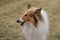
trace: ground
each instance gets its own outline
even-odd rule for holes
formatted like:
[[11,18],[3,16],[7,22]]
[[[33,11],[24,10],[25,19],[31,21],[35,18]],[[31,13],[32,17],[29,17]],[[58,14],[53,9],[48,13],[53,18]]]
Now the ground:
[[27,8],[28,3],[29,4],[33,4],[31,5],[36,6],[42,8],[47,11],[50,23],[50,32],[48,36],[47,40],[60,40],[60,0],[0,0],[0,40],[25,40],[22,34],[21,30],[21,26],[20,25],[16,23],[16,19],[22,15],[25,9],[26,11]]

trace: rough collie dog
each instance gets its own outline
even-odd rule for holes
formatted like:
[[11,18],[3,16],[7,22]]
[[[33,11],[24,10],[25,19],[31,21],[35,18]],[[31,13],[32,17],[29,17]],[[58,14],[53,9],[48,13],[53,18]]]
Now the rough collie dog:
[[32,7],[29,3],[28,8],[28,10],[24,12],[24,15],[22,17],[18,18],[17,23],[21,23],[20,24],[22,27],[22,32],[24,36],[26,39],[27,40],[46,40],[47,35],[49,31],[49,26],[48,22],[49,24],[48,19],[46,12],[46,10],[45,12],[42,8],[38,8]]

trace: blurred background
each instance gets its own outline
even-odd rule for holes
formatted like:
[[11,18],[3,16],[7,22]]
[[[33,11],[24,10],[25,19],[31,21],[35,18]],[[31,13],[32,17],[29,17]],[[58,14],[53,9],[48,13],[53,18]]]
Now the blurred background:
[[48,13],[48,15],[50,23],[50,32],[48,36],[47,40],[60,40],[60,0],[0,0],[0,40],[25,40],[21,31],[21,26],[20,25],[16,23],[16,19],[22,15],[25,9],[26,7],[27,9],[27,6],[29,3],[33,5],[34,6],[41,7],[47,11]]

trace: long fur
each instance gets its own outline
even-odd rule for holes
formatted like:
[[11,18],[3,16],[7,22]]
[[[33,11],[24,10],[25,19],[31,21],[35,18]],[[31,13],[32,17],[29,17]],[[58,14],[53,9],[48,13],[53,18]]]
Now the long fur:
[[43,22],[40,22],[38,19],[37,28],[33,26],[35,25],[32,25],[32,24],[28,22],[23,25],[22,31],[26,39],[27,40],[46,40],[47,35],[49,32],[49,26],[48,17],[46,11],[45,12],[42,8],[41,13],[41,14],[43,18]]

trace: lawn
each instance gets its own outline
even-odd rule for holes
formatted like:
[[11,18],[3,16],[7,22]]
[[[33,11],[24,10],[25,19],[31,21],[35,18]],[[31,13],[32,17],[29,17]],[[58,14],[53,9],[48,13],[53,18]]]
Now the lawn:
[[48,36],[47,40],[60,40],[60,0],[32,0],[34,1],[30,0],[0,0],[0,40],[25,40],[23,34],[22,36],[21,27],[20,25],[16,23],[16,19],[22,15],[25,9],[26,10],[27,9],[27,5],[30,4],[32,4],[34,6],[41,7],[47,11],[50,23],[50,32]]

